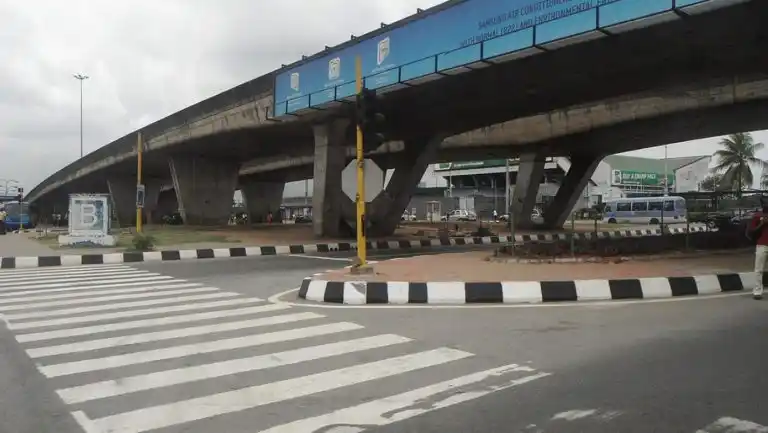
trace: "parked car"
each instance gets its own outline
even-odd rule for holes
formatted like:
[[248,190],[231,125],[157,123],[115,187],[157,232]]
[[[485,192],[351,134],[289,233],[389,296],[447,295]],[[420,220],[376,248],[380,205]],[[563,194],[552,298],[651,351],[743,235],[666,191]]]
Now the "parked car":
[[301,223],[310,223],[313,221],[312,220],[311,216],[305,215],[296,215],[294,219],[294,222],[298,224]]
[[461,209],[458,210],[454,210],[449,212],[441,218],[444,221],[477,221],[477,215],[472,211]]
[[401,221],[415,221],[417,220],[416,215],[412,214],[407,213],[409,212],[404,212],[401,217]]

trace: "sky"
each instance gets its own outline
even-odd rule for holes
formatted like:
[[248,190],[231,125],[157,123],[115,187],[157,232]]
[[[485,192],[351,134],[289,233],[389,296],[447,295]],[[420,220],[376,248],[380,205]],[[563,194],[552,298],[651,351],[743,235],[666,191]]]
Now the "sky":
[[[80,83],[72,74],[83,74],[90,77],[83,82],[83,145],[85,155],[136,129],[213,95],[316,52],[349,39],[351,34],[361,34],[414,13],[417,8],[429,8],[441,0],[228,0],[217,2],[210,0],[132,0],[119,2],[92,0],[0,0],[0,95],[0,194],[6,186],[22,185],[27,191],[80,156]],[[669,146],[669,157],[708,154],[717,149],[717,138]],[[640,156],[663,157],[662,147],[632,153]],[[768,131],[754,134],[757,140],[768,143]],[[768,150],[761,157],[768,159]]]

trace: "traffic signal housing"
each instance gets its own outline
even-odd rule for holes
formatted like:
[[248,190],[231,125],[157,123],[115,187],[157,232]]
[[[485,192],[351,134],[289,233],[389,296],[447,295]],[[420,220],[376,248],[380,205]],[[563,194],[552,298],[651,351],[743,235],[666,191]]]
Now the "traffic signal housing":
[[386,119],[381,110],[379,98],[374,90],[364,88],[356,96],[355,121],[356,125],[361,129],[363,137],[363,148],[365,153],[370,152],[378,148],[386,140],[384,129]]

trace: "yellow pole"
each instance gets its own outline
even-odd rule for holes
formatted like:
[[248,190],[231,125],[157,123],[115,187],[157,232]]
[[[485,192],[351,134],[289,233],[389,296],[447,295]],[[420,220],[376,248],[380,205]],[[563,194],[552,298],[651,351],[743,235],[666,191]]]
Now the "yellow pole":
[[[142,158],[143,148],[142,137],[141,132],[138,132],[137,141],[137,187],[142,184]],[[136,229],[137,233],[142,233],[142,209],[137,202],[136,215]]]
[[[361,127],[359,123],[356,127],[356,149],[357,171],[357,195],[356,199],[357,217],[357,239],[359,267],[364,267],[367,265],[366,258],[367,252],[365,230],[365,195],[364,172],[363,135]],[[362,70],[361,57],[357,55],[355,63],[356,73],[356,92],[358,95],[362,93],[363,84],[362,79]]]

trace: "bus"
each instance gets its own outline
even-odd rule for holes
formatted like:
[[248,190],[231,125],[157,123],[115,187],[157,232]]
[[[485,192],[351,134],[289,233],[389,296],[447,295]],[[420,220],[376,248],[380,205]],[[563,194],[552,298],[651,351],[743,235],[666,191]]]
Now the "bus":
[[612,199],[606,201],[603,214],[603,222],[610,223],[620,223],[625,222],[629,223],[654,224],[659,224],[662,220],[662,209],[664,223],[685,223],[687,219],[686,201],[683,197],[675,196],[668,196],[664,197],[647,197]]
[[31,221],[28,203],[20,203],[16,201],[0,204],[0,209],[3,209],[7,213],[5,221],[5,228],[10,231],[17,230],[21,227],[26,228],[33,228]]

